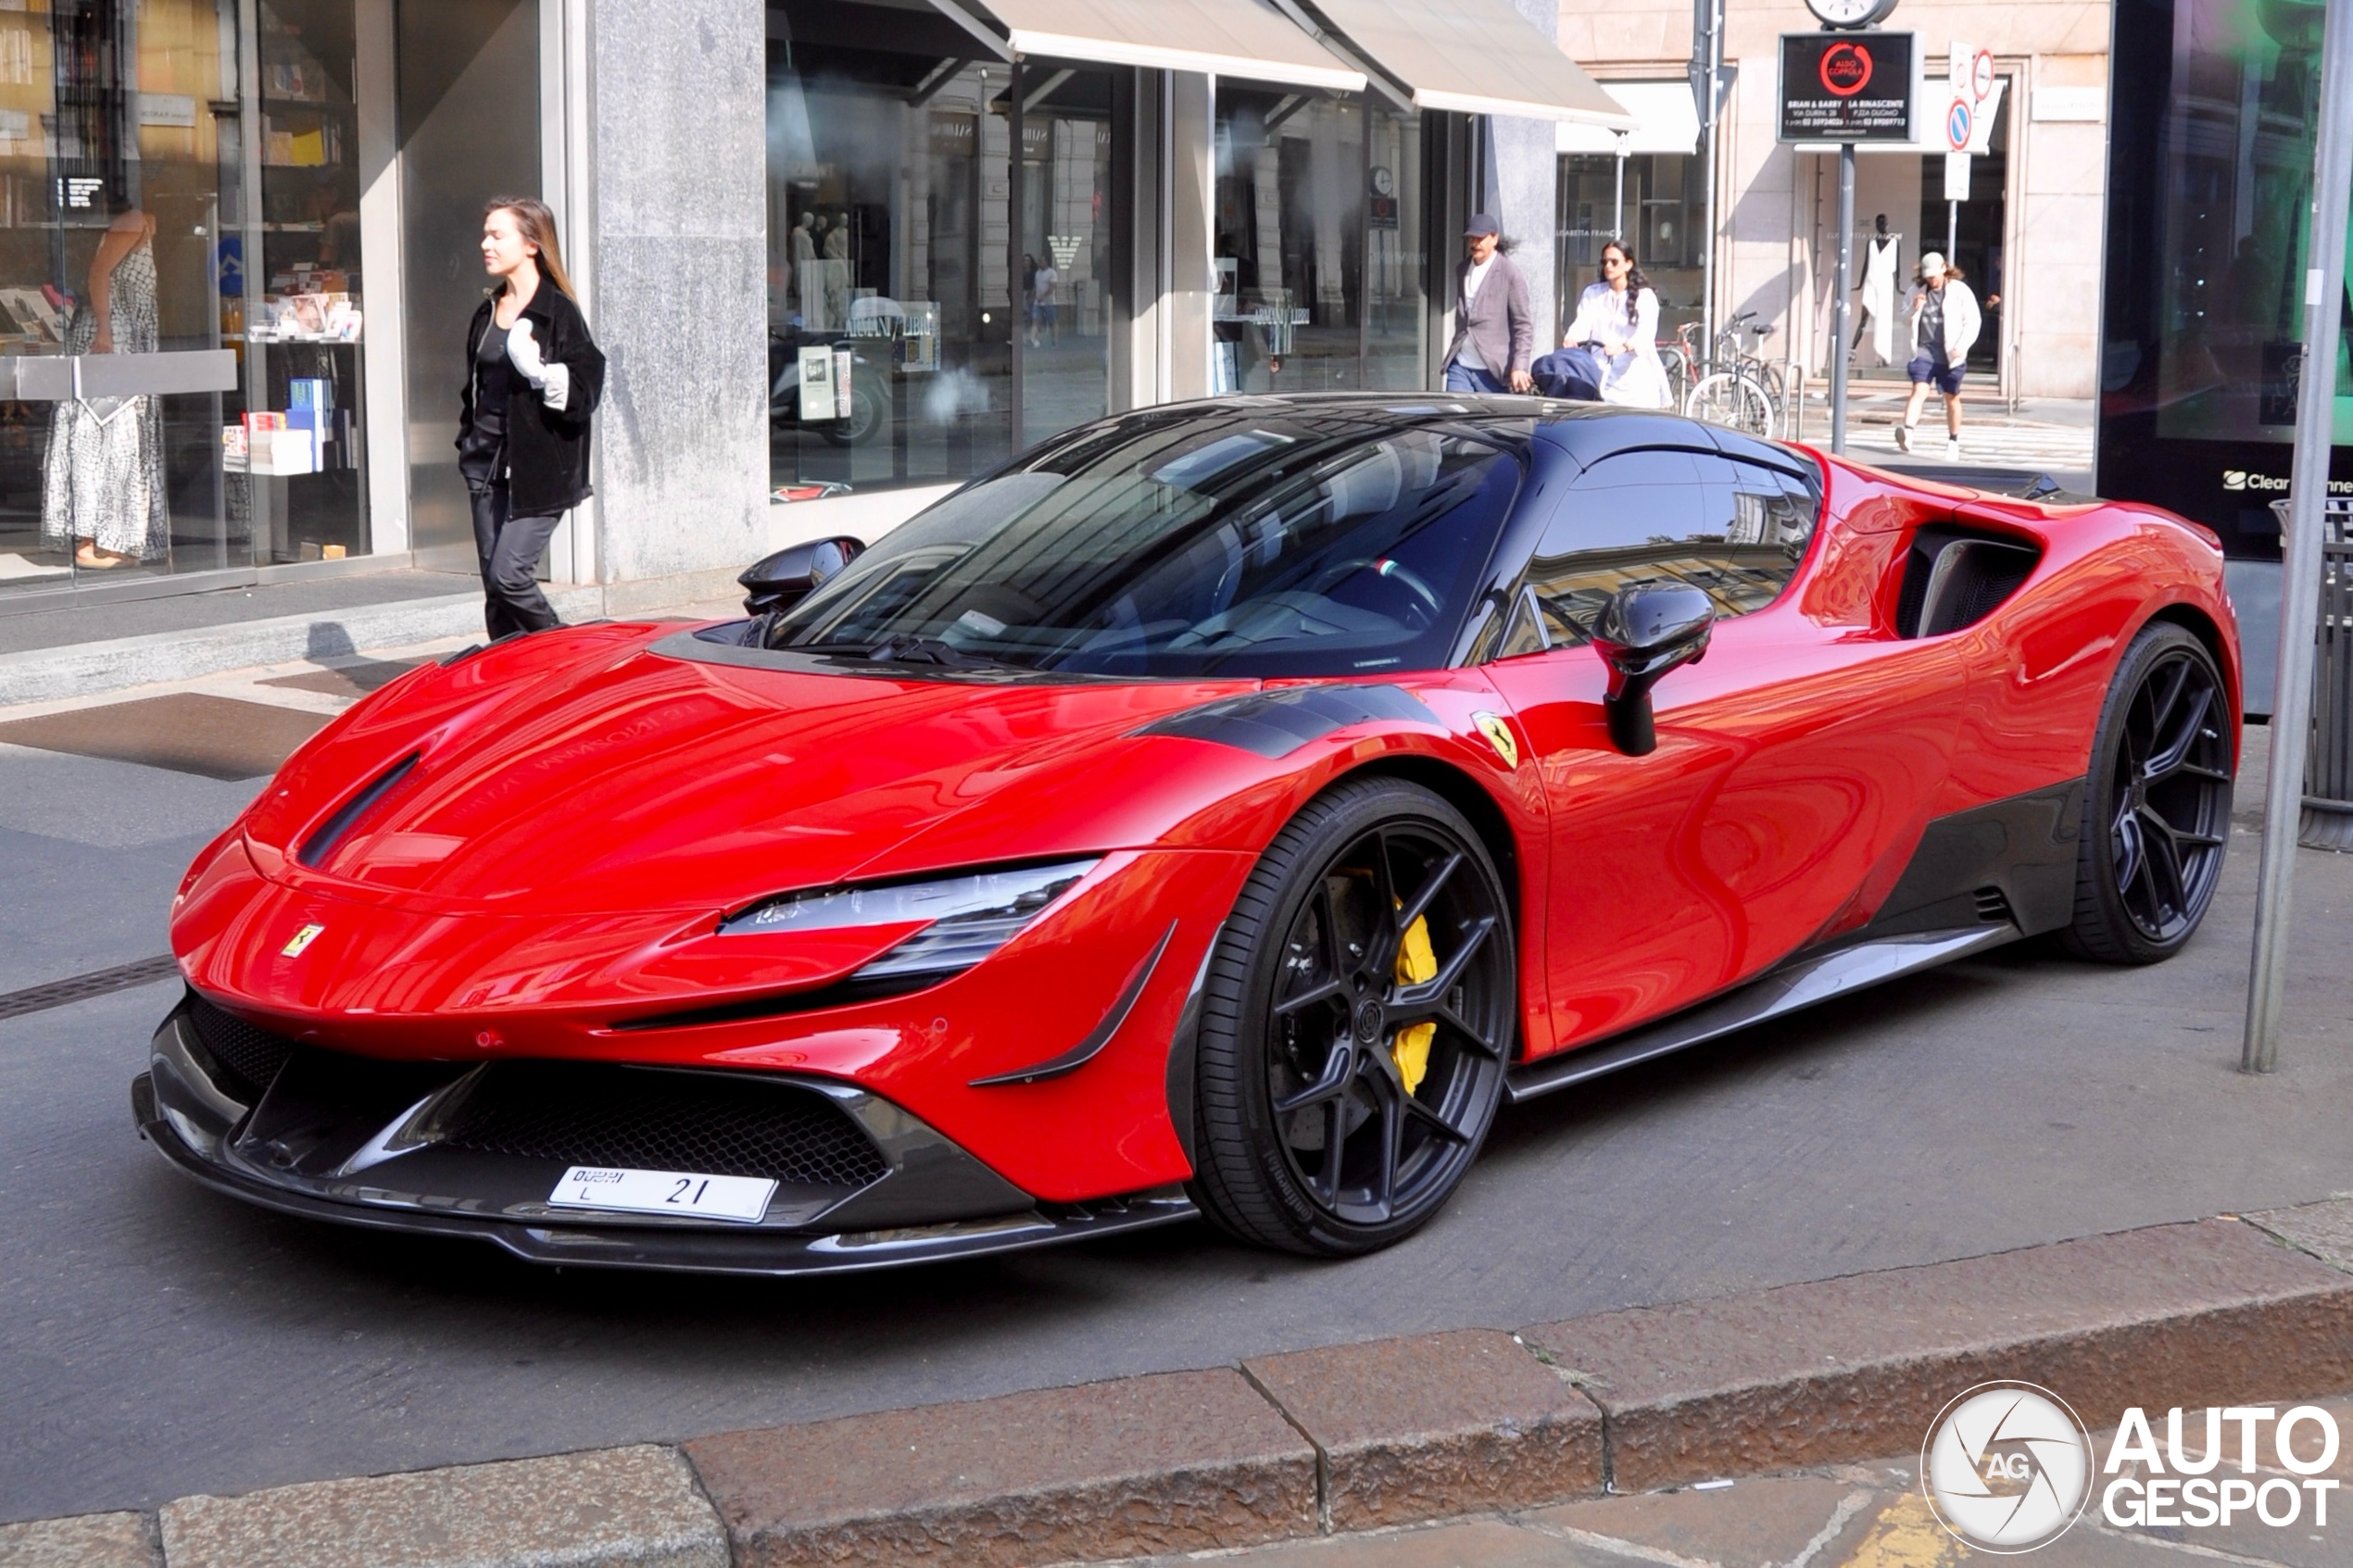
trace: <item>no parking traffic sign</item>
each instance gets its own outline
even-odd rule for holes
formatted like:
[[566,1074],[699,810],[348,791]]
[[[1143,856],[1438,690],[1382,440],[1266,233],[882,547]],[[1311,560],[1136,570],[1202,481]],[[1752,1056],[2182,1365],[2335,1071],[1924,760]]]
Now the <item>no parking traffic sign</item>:
[[1957,153],[1969,151],[1974,119],[1974,110],[1969,101],[1957,97],[1952,102],[1945,119],[1945,132],[1950,150]]

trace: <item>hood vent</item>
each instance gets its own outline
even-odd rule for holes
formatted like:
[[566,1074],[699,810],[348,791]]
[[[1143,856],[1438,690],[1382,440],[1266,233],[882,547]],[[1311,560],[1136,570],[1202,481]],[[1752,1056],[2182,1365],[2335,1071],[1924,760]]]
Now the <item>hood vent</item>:
[[316,868],[361,819],[412,770],[422,755],[413,752],[392,766],[351,797],[303,842],[296,851],[294,859],[306,867]]

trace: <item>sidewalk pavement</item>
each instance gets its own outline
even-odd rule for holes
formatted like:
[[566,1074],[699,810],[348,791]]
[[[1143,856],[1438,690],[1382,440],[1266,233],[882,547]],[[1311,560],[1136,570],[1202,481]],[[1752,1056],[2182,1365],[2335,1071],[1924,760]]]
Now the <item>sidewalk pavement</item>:
[[[0,1564],[9,1568],[485,1568],[560,1563],[676,1568],[862,1562],[1016,1565],[1144,1559],[1164,1565],[1202,1553],[1266,1568],[1317,1564],[1786,1564],[1793,1568],[1935,1568],[1969,1555],[1933,1527],[1908,1468],[1936,1414],[1957,1394],[1989,1378],[2029,1381],[2057,1392],[2096,1431],[2128,1409],[2296,1403],[2353,1387],[2353,1197],[2282,1210],[2134,1230],[1982,1257],[1521,1327],[1473,1327],[945,1405],[542,1458],[176,1499],[157,1511],[0,1525]],[[2328,1530],[2241,1527],[2185,1542],[2086,1521],[2042,1562],[2155,1568],[2186,1554],[2299,1568],[2348,1560]]]

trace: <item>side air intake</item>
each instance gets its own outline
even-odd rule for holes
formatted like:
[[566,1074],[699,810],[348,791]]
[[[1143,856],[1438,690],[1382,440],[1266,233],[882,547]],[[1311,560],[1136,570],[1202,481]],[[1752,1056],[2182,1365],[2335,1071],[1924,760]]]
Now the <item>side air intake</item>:
[[2023,584],[2040,560],[2040,550],[2022,540],[1940,524],[1919,530],[1906,559],[1897,618],[1897,631],[1906,638],[1937,636],[1966,629],[1994,611]]

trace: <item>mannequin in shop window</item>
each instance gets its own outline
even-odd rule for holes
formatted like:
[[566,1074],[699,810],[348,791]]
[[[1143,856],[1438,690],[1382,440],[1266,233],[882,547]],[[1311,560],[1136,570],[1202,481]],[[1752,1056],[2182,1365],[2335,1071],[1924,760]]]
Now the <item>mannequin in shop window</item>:
[[[162,557],[168,552],[170,530],[158,399],[145,395],[61,399],[54,413],[44,472],[43,535],[53,548],[72,547],[77,567],[102,570]],[[66,355],[145,354],[157,351],[160,332],[153,243],[155,224],[117,179],[106,186],[111,220],[100,235],[63,345]]]
[[1858,352],[1866,331],[1870,332],[1877,365],[1893,364],[1894,329],[1897,302],[1898,266],[1902,235],[1888,232],[1886,214],[1877,214],[1864,257],[1864,274],[1859,288],[1862,320],[1858,321],[1850,352]]

